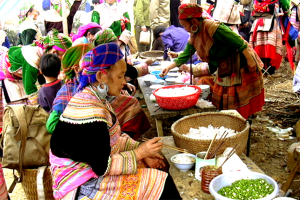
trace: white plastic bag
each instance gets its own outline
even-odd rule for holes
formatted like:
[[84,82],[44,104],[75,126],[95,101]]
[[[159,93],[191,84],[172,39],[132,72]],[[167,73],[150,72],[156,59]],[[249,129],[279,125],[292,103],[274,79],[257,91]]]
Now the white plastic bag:
[[139,43],[148,45],[149,43],[150,45],[150,31],[145,31],[147,32],[141,31],[140,34],[140,39]]

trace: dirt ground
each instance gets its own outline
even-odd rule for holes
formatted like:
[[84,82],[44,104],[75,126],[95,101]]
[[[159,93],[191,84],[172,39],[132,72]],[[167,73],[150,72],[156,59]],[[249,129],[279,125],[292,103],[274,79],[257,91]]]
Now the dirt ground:
[[[284,184],[289,175],[290,172],[287,167],[288,156],[287,151],[292,144],[297,142],[295,128],[296,123],[299,119],[300,113],[300,109],[299,96],[293,92],[292,87],[293,74],[288,63],[288,62],[283,61],[279,70],[277,70],[275,74],[264,77],[265,87],[265,97],[266,103],[262,111],[255,115],[252,120],[251,131],[251,139],[250,158],[268,175],[274,178],[279,183]],[[275,135],[277,134],[268,130],[267,127],[275,127],[277,126],[283,129],[292,127],[293,129],[290,133],[293,139],[281,140]],[[26,198],[22,189],[21,184],[17,184],[17,187],[10,196],[12,200],[24,200]],[[149,131],[144,134],[145,137],[150,138],[157,136],[155,122],[149,115],[147,108],[143,108],[150,120],[152,127]],[[163,121],[164,135],[172,135],[170,129],[173,122],[178,120],[174,118]],[[5,177],[8,185],[10,185],[12,181],[12,174],[11,170],[4,169]],[[293,189],[292,192],[291,197],[298,198],[300,197],[300,189]],[[145,104],[145,100],[140,100],[141,105]],[[300,179],[299,173],[294,180]]]
[[[288,177],[290,172],[287,167],[287,161],[288,157],[287,151],[291,144],[298,142],[296,137],[295,128],[296,123],[299,119],[300,115],[300,99],[298,95],[293,92],[293,74],[288,62],[283,61],[280,68],[278,69],[274,75],[268,75],[264,77],[265,89],[265,98],[266,102],[262,112],[256,113],[252,120],[251,133],[250,159],[254,161],[266,174],[274,178],[279,183],[284,184]],[[285,140],[279,140],[275,133],[268,130],[267,127],[275,127],[277,126],[283,129],[292,127],[291,135],[293,139]],[[151,138],[157,135],[155,127],[155,121],[150,117],[146,107],[144,110],[151,121],[152,127],[150,131],[146,133],[145,137]],[[172,124],[176,119],[170,119],[163,122],[164,131],[164,135],[172,135],[170,128]],[[293,189],[291,197],[298,198],[300,197],[300,193],[299,189]],[[300,175],[297,175],[294,180],[300,179]],[[145,103],[141,99],[140,104]]]

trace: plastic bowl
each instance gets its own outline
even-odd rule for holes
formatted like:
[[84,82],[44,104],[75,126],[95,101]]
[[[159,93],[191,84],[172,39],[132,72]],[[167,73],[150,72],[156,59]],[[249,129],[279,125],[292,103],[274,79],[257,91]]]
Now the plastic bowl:
[[270,184],[274,187],[274,191],[269,195],[266,197],[258,199],[261,200],[270,200],[277,196],[278,190],[278,186],[275,180],[269,176],[266,175],[261,173],[255,172],[234,172],[232,173],[228,173],[220,175],[214,178],[211,182],[209,186],[209,190],[212,196],[213,195],[214,196],[216,200],[233,200],[231,199],[223,196],[217,193],[223,187],[231,185],[234,182],[238,180],[245,179],[255,179],[262,178],[264,179]]
[[159,76],[159,73],[160,75],[162,71],[160,70],[155,70],[157,71],[153,71],[149,74],[154,75],[155,75],[157,79],[163,79],[163,80],[167,78],[169,76],[167,75],[163,77]]
[[154,79],[156,80],[152,80],[150,81],[152,85],[164,85],[165,84],[164,80],[158,79]]
[[[180,153],[182,154],[177,154],[171,157],[171,159],[170,159],[174,164],[180,171],[185,172],[191,169],[194,165],[196,161],[196,156],[194,154],[184,153]],[[190,163],[181,163],[175,162],[175,159],[179,157],[177,156],[186,156],[193,157],[195,159],[194,162]]]

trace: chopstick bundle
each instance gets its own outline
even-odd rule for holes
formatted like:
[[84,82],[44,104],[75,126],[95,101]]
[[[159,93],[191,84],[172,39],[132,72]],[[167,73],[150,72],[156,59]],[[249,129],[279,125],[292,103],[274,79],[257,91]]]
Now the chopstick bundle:
[[230,157],[236,153],[236,150],[238,146],[238,145],[237,143],[229,153],[225,160],[219,167],[220,169],[230,158]]
[[[164,147],[172,150],[178,151],[184,153],[189,153],[188,150],[177,147],[172,146],[164,144],[163,145]],[[144,142],[150,140],[147,138],[141,138],[143,142],[144,140]]]
[[206,159],[210,159],[214,157],[217,153],[219,150],[225,143],[224,139],[226,138],[229,133],[229,132],[224,131],[220,138],[217,140],[215,145],[213,146],[212,147],[210,151],[206,153],[209,154],[206,157]]
[[204,160],[208,158],[207,157],[212,146],[212,145],[214,142],[216,138],[217,134],[217,132],[216,132],[214,137],[210,144],[210,145],[208,149],[204,158]]

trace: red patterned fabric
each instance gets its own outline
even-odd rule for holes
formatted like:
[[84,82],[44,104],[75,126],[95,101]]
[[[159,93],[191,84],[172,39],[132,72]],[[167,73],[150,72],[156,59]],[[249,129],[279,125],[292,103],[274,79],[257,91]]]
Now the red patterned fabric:
[[181,20],[193,18],[201,18],[202,16],[203,9],[197,4],[191,4],[187,3],[189,4],[183,4],[179,6],[178,10],[179,14],[178,16],[179,20]]

